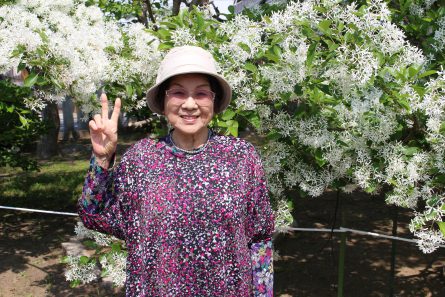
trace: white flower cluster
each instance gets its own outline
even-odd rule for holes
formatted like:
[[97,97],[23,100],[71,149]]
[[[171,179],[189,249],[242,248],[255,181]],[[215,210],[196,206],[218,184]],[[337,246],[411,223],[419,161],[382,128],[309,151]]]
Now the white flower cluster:
[[424,230],[418,232],[416,232],[414,236],[418,237],[417,244],[422,251],[422,252],[426,253],[430,253],[436,250],[441,245],[445,243],[445,240],[443,236],[440,231]]
[[81,256],[66,256],[67,267],[68,265],[65,275],[67,281],[74,281],[79,280],[83,285],[89,283],[97,278],[98,274],[98,270],[96,265],[94,262],[90,262],[83,264],[80,260]]
[[307,57],[308,46],[303,39],[297,39],[292,35],[284,40],[282,44],[284,51],[281,57],[281,60],[279,64],[264,66],[260,67],[260,71],[264,79],[268,80],[270,83],[268,90],[268,94],[270,98],[276,100],[280,99],[279,94],[282,93],[292,93],[295,85],[302,82],[306,76],[306,69],[305,64]]
[[441,52],[445,47],[445,16],[442,16],[437,22],[438,28],[434,33],[434,37],[435,42],[433,45],[434,49],[438,52]]
[[112,281],[114,285],[119,286],[124,286],[126,278],[126,254],[118,252],[112,252],[111,254],[102,256],[100,260],[100,263],[106,274]]
[[115,237],[98,232],[85,228],[85,227],[82,222],[78,222],[75,228],[75,232],[77,237],[80,239],[92,239],[100,246],[107,246],[112,242],[118,239],[115,238]]
[[280,231],[285,231],[287,226],[291,225],[293,221],[293,218],[289,206],[286,202],[285,200],[280,200],[278,203],[277,209],[274,213],[275,219],[275,230]]
[[[28,0],[19,0],[16,4],[0,6],[0,72],[4,72],[10,69],[16,69],[20,63],[25,64],[31,71],[46,77],[51,82],[51,86],[40,89],[36,95],[36,103],[28,102],[28,106],[32,108],[40,108],[45,101],[52,100],[60,101],[68,92],[83,105],[84,111],[88,112],[95,109],[95,92],[99,90],[104,83],[117,83],[124,84],[136,79],[143,84],[151,83],[156,73],[156,65],[160,59],[157,49],[158,42],[150,33],[146,32],[140,24],[127,24],[125,28],[120,28],[116,21],[106,19],[99,7],[93,5],[87,6],[83,0],[32,1]],[[128,45],[124,45],[124,34],[128,39]]]

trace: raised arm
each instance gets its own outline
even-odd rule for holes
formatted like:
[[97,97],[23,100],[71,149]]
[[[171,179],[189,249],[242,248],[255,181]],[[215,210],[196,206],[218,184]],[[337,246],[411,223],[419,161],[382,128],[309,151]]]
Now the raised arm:
[[111,118],[109,118],[108,103],[107,97],[105,93],[103,93],[100,98],[102,107],[101,114],[96,114],[89,123],[90,134],[93,151],[96,160],[102,168],[106,169],[109,167],[116,150],[118,137],[118,122],[121,106],[121,102],[119,98],[116,99]]
[[89,123],[93,151],[93,155],[90,161],[90,165],[83,189],[81,198],[79,199],[78,208],[79,215],[81,219],[86,227],[100,232],[112,234],[117,237],[123,239],[125,236],[125,227],[122,208],[119,198],[119,177],[126,174],[124,169],[119,167],[113,170],[109,168],[114,161],[114,157],[117,145],[117,126],[121,103],[119,99],[116,100],[113,112],[110,119],[108,115],[108,102],[106,94],[101,95],[102,114],[96,114],[93,119]]

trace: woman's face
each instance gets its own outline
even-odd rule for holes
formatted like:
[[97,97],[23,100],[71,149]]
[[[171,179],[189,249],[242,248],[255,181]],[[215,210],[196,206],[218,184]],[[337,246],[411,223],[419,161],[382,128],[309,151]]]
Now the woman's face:
[[210,85],[206,76],[202,74],[186,74],[173,77],[168,85],[167,90],[168,95],[165,96],[164,105],[164,114],[169,122],[175,130],[175,133],[180,133],[187,136],[198,135],[201,133],[207,133],[207,126],[212,119],[214,114],[214,100]]

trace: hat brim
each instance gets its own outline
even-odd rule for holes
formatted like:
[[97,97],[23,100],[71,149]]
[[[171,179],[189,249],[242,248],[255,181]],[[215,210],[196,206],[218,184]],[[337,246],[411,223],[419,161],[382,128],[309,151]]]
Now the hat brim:
[[152,112],[159,114],[163,114],[164,107],[160,105],[156,99],[158,95],[159,86],[167,80],[177,75],[195,73],[208,75],[213,77],[217,80],[221,87],[223,93],[214,109],[214,113],[221,113],[227,108],[230,103],[232,95],[232,89],[228,82],[221,76],[217,74],[211,72],[205,71],[200,71],[195,68],[192,72],[190,69],[176,70],[174,74],[168,75],[163,78],[163,80],[158,82],[147,91],[146,98],[148,106]]

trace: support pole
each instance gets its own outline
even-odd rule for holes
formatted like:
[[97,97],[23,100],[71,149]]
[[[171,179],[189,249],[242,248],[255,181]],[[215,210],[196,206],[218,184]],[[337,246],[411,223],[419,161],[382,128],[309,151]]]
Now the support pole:
[[346,234],[344,231],[340,236],[341,238],[339,256],[338,277],[338,292],[337,296],[339,297],[343,297],[344,279],[344,264],[345,260],[346,240]]
[[[394,283],[395,269],[396,249],[396,240],[392,239],[391,256],[391,265],[390,269],[389,288],[389,297],[393,297],[394,295]],[[396,207],[391,208],[392,218],[393,223],[392,230],[392,236],[396,237],[397,235],[398,215],[398,208]]]
[[[346,240],[346,232],[342,232],[340,235],[340,244],[339,253],[338,274],[338,292],[337,296],[339,297],[343,297],[344,295],[344,278],[345,262]],[[341,208],[340,206],[341,218],[341,225],[345,227],[345,217],[343,209],[343,206],[340,202]]]

